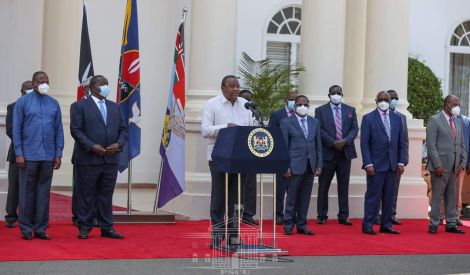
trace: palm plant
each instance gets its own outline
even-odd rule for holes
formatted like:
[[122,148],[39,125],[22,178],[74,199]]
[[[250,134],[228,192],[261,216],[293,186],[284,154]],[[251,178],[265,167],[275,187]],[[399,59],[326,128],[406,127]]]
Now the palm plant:
[[247,53],[243,52],[240,64],[238,71],[242,78],[242,88],[250,90],[253,94],[253,100],[264,114],[269,116],[274,111],[282,107],[284,98],[290,90],[297,86],[292,83],[295,83],[298,76],[301,71],[305,71],[305,68],[301,65],[294,65],[272,64],[272,60],[266,59],[258,61],[253,60]]

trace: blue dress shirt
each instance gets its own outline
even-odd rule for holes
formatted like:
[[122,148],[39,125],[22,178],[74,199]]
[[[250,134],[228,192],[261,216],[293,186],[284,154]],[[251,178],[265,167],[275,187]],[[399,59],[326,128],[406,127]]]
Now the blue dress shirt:
[[64,138],[61,112],[59,104],[55,99],[47,95],[38,95],[35,91],[17,99],[13,115],[13,139],[15,152],[16,156],[22,156],[28,161],[51,161],[56,157],[62,157],[62,152],[64,145]]

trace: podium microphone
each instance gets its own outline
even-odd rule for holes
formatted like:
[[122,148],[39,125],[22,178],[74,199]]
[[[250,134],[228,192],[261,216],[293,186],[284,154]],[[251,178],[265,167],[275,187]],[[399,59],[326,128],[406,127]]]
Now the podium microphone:
[[250,102],[246,102],[244,105],[244,106],[246,109],[251,111],[253,116],[260,126],[265,127],[264,124],[263,114],[262,113],[258,108],[256,104]]

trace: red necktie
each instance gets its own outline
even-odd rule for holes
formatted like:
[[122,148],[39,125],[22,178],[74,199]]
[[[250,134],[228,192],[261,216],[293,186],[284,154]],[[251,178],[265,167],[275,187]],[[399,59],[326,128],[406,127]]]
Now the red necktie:
[[456,131],[454,125],[454,123],[452,118],[453,117],[449,118],[450,129],[452,134],[453,139],[455,140],[456,138]]

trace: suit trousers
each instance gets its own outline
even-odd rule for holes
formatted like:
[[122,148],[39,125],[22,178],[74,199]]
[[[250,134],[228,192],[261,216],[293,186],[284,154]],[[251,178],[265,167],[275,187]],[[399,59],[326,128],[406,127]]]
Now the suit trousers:
[[78,227],[81,232],[90,232],[93,226],[93,220],[95,216],[94,210],[97,206],[98,210],[97,220],[99,227],[103,230],[113,229],[112,204],[113,195],[117,177],[118,168],[117,164],[112,164],[102,163],[104,164],[90,165],[75,165],[76,185],[77,185],[76,190],[78,194]]
[[25,161],[25,167],[19,170],[19,224],[20,230],[23,235],[30,235],[34,232],[39,234],[44,233],[48,225],[49,219],[49,208],[50,192],[53,173],[53,161]]
[[[396,211],[397,207],[397,203],[399,188],[400,183],[401,179],[401,175],[397,174],[396,180],[394,188],[394,196],[392,210],[392,220],[396,219],[396,216],[397,212]],[[380,202],[378,210],[379,208],[378,214],[376,219],[379,223],[381,219],[381,208],[382,202]]]
[[283,219],[284,215],[285,198],[286,196],[289,179],[283,177],[282,174],[276,174],[276,218],[278,218]]
[[343,151],[335,151],[335,157],[331,160],[324,160],[323,165],[322,172],[319,178],[318,195],[317,205],[318,217],[320,219],[328,219],[328,195],[331,182],[335,173],[336,173],[337,185],[338,201],[339,211],[337,217],[341,220],[346,220],[349,216],[349,211],[348,196],[351,164],[351,160],[346,159]]
[[16,222],[18,219],[18,215],[17,211],[18,207],[19,187],[19,170],[15,162],[9,162],[8,177],[8,191],[6,205],[6,211],[5,222]]
[[[72,221],[75,225],[78,221],[78,211],[79,195],[77,189],[77,185],[76,181],[77,181],[75,173],[75,164],[73,167],[73,173],[72,192]],[[93,218],[94,222],[92,223],[96,223],[97,217],[97,208],[95,205],[93,212]]]
[[462,192],[465,174],[465,172],[461,172],[458,178],[458,183],[456,187],[456,214],[458,220],[460,217],[461,212],[462,208]]
[[380,224],[382,228],[392,228],[392,212],[395,184],[397,175],[397,171],[390,170],[385,172],[375,172],[373,176],[367,176],[367,188],[365,196],[364,213],[364,218],[362,226],[365,229],[371,229],[378,214],[380,202],[382,200],[382,214]]
[[310,167],[310,164],[308,164],[305,173],[300,175],[292,175],[289,181],[289,185],[287,189],[287,194],[285,211],[284,216],[284,228],[293,229],[294,225],[296,225],[298,230],[303,230],[307,229],[307,216],[309,207],[313,184],[314,176],[313,172]]
[[244,197],[242,201],[244,206],[244,211],[243,216],[245,216],[252,217],[256,215],[257,190],[257,174],[247,174],[246,177],[245,189],[244,193]]
[[[211,187],[210,213],[212,228],[212,238],[217,242],[219,242],[225,238],[225,222],[224,218],[225,214],[225,183],[226,173],[222,172],[216,171],[214,162],[209,161],[209,166],[212,180]],[[238,174],[228,174],[228,220],[229,240],[237,239],[237,227],[238,223],[235,211],[235,204],[238,204]],[[244,187],[246,180],[246,174],[241,174],[241,198],[244,198]]]
[[456,226],[456,222],[457,218],[455,205],[456,193],[457,177],[455,173],[451,172],[444,172],[443,176],[437,177],[434,171],[431,172],[432,195],[429,228],[437,228],[439,224],[440,220],[440,206],[441,198],[444,198],[445,213],[446,223],[446,227],[452,227]]

